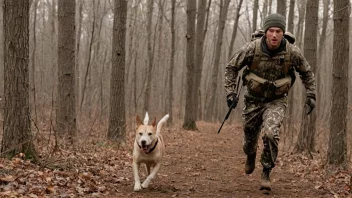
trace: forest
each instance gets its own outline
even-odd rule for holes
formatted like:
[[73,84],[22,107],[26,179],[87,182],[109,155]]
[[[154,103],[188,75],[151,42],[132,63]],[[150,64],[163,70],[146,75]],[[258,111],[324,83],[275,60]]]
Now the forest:
[[[352,192],[351,147],[351,127],[352,95],[349,89],[352,84],[348,77],[352,75],[350,53],[351,1],[347,0],[124,0],[1,0],[0,28],[0,99],[0,131],[1,147],[0,170],[0,197],[222,197],[259,197],[263,196],[257,189],[261,167],[258,155],[255,175],[245,175],[243,170],[245,158],[242,148],[243,132],[242,114],[245,86],[241,91],[239,103],[232,111],[228,120],[224,119],[229,109],[226,103],[225,82],[225,68],[235,52],[252,39],[252,33],[262,29],[265,17],[273,13],[278,13],[286,17],[286,31],[294,35],[296,44],[314,71],[316,88],[316,107],[309,116],[303,111],[307,93],[297,72],[295,83],[288,93],[288,106],[284,121],[281,127],[278,162],[274,174],[272,197],[350,197]],[[161,170],[153,181],[150,188],[137,193],[133,191],[132,154],[136,125],[136,116],[144,117],[146,112],[158,121],[167,113],[170,117],[162,132],[166,146],[166,155]],[[217,132],[223,120],[225,125],[219,134]]]

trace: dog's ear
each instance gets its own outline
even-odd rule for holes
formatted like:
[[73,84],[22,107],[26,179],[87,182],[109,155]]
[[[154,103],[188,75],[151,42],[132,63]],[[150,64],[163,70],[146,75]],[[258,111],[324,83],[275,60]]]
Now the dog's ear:
[[142,124],[142,122],[138,114],[136,117],[136,122],[137,126],[143,125]]
[[154,117],[154,119],[152,123],[152,126],[155,127],[156,125],[156,117]]

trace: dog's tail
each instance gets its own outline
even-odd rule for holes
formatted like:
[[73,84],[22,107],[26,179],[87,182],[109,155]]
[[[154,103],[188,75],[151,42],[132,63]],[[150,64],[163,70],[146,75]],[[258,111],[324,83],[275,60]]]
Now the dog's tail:
[[149,116],[147,111],[146,113],[143,124],[146,125],[148,125],[149,121]]
[[166,115],[158,122],[157,127],[156,135],[158,136],[160,133],[163,125],[165,124],[169,117],[169,114]]

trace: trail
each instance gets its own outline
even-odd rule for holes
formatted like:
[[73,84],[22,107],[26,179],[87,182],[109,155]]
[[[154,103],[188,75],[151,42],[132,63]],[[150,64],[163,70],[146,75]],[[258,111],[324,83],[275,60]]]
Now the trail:
[[[259,161],[260,153],[258,153],[256,161],[256,168],[253,174],[249,175],[244,174],[245,155],[242,150],[242,131],[241,127],[229,126],[225,126],[219,135],[217,132],[219,125],[203,123],[198,124],[198,131],[187,131],[168,129],[162,133],[166,144],[166,155],[161,168],[157,177],[153,180],[148,189],[144,189],[140,192],[133,192],[133,184],[132,167],[126,168],[120,174],[130,176],[130,180],[126,181],[121,181],[117,186],[115,197],[331,197],[331,194],[326,194],[322,191],[316,190],[314,176],[312,180],[296,175],[292,170],[292,165],[284,159],[287,154],[283,153],[279,153],[277,166],[273,170],[272,175],[272,191],[270,195],[263,194],[259,189],[260,183],[260,175],[262,168]],[[146,175],[141,176],[142,182]]]

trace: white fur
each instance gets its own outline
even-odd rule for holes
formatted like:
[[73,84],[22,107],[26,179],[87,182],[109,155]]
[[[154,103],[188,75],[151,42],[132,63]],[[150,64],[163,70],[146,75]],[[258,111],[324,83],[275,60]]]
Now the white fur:
[[[163,125],[168,120],[169,116],[168,114],[166,115],[160,120],[155,129],[155,119],[152,125],[147,125],[149,118],[147,112],[143,124],[140,122],[138,115],[137,123],[136,138],[134,143],[133,158],[133,163],[132,168],[133,166],[134,180],[134,191],[139,191],[143,188],[147,188],[152,180],[156,175],[160,168],[162,159],[165,151],[165,147],[163,139],[160,133]],[[138,146],[141,144],[141,139],[146,140],[147,145],[153,146],[156,141],[158,141],[158,143],[153,151],[149,153],[143,152],[145,151]],[[141,185],[139,174],[139,168],[141,163],[145,163],[147,172],[147,177]],[[152,135],[148,135],[148,133],[152,133]]]
[[169,114],[165,115],[158,123],[157,126],[156,135],[159,136],[161,131],[162,126],[166,123],[169,117]]
[[149,116],[147,111],[146,113],[143,124],[146,125],[148,125],[149,121]]

